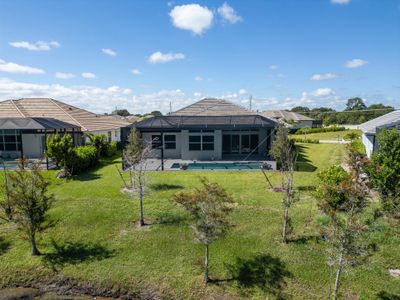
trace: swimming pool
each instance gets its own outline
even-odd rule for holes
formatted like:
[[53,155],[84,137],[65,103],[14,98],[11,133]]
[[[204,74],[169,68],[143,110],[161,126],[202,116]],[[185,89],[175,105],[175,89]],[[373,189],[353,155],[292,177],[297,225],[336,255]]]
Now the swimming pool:
[[[187,166],[187,170],[259,170],[263,164],[262,162],[229,162],[225,163],[221,162],[222,163],[189,163]],[[177,163],[173,163],[171,167],[173,169],[179,169],[181,168],[181,164]]]

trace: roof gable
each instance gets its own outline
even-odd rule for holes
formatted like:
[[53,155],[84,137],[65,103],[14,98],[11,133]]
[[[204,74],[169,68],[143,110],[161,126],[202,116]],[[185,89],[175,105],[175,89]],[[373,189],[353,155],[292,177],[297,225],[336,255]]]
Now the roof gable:
[[239,105],[233,103],[226,100],[213,98],[205,98],[190,105],[174,112],[169,115],[182,116],[215,116],[248,115],[253,113],[251,111]]

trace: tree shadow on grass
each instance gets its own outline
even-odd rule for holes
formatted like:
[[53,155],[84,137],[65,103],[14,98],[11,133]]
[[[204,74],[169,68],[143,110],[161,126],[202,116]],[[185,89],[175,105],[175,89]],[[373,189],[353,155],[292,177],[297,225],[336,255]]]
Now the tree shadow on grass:
[[178,189],[182,189],[185,188],[181,185],[169,184],[151,184],[150,187],[152,190],[159,191],[174,190]]
[[227,266],[232,278],[227,281],[236,281],[244,293],[251,293],[251,289],[258,288],[265,292],[273,295],[277,297],[277,299],[285,299],[284,291],[283,291],[286,285],[285,278],[291,277],[292,275],[287,269],[284,263],[277,257],[273,257],[269,255],[258,255],[249,259],[244,259],[238,258],[235,264]]
[[58,244],[52,239],[52,245],[56,251],[49,253],[43,254],[42,258],[45,263],[51,266],[53,270],[57,271],[57,268],[61,268],[67,264],[71,264],[73,265],[88,261],[96,261],[106,259],[114,256],[115,252],[104,247],[98,244],[85,244],[78,242],[67,242],[63,244]]
[[303,191],[306,192],[315,191],[316,189],[317,188],[313,185],[306,185],[302,186],[298,186],[296,189],[299,191]]
[[311,241],[318,242],[319,242],[322,240],[321,235],[303,235],[305,236],[294,237],[288,240],[289,243],[300,244],[306,244]]
[[397,294],[394,294],[384,291],[382,291],[377,294],[377,299],[384,300],[400,300],[400,296],[399,294],[395,295]]
[[185,216],[177,214],[166,212],[162,215],[157,217],[155,223],[165,225],[178,225],[184,223],[187,219]]
[[0,255],[2,255],[8,251],[11,245],[11,243],[7,241],[2,237],[0,237]]
[[298,155],[296,163],[296,171],[309,172],[314,172],[317,168],[318,167],[314,166],[308,158],[305,152],[306,148],[304,145],[302,145],[296,144],[296,148],[298,152]]

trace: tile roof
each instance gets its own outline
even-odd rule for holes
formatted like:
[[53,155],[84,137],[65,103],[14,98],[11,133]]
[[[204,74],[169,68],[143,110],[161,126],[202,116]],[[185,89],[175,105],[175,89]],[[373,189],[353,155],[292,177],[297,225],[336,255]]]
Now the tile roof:
[[201,100],[179,110],[171,113],[170,115],[180,116],[185,115],[195,116],[193,115],[202,116],[211,116],[244,115],[248,115],[253,113],[251,111],[239,105],[233,103],[226,100],[213,98],[206,98]]
[[374,119],[366,122],[358,126],[365,133],[376,133],[376,129],[383,128],[387,127],[400,126],[400,110],[396,110]]
[[49,98],[24,98],[16,100],[8,100],[0,102],[0,118],[9,117],[37,117],[52,118],[79,126],[84,131],[98,131],[116,129],[130,125],[130,123],[124,120],[109,116],[98,115],[57,100]]
[[300,114],[295,112],[291,112],[284,110],[267,110],[261,113],[263,116],[278,119],[290,120],[297,121],[313,121],[314,119]]

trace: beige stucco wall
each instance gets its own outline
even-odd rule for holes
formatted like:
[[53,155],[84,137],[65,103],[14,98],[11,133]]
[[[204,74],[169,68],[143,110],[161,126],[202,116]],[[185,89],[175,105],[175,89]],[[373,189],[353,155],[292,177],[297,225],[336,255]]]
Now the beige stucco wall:
[[[111,141],[116,142],[122,141],[121,140],[121,132],[120,128],[116,129],[112,129],[104,131],[88,131],[87,133],[95,135],[105,135],[108,139],[108,133],[111,132]],[[86,142],[90,142],[89,141],[86,137]]]
[[22,139],[23,155],[28,158],[41,158],[43,155],[43,150],[44,152],[42,141],[42,137],[44,140],[44,134],[22,134]]

